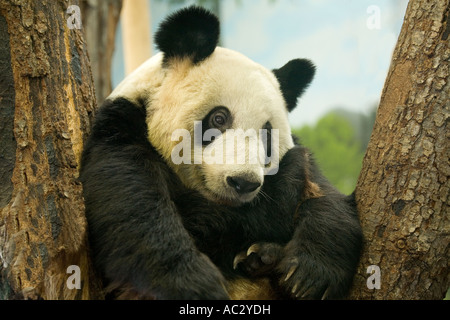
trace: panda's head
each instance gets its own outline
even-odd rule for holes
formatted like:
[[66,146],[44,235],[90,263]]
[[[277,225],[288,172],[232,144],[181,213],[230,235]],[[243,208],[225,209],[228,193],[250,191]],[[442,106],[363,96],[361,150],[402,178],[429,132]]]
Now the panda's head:
[[260,192],[266,174],[276,174],[279,162],[287,151],[294,146],[288,121],[288,114],[296,105],[297,100],[312,80],[315,69],[310,61],[302,59],[292,60],[279,69],[270,71],[237,52],[217,46],[219,35],[219,20],[213,15],[200,7],[189,7],[169,16],[161,25],[154,39],[161,52],[149,60],[129,76],[114,90],[110,98],[125,97],[137,104],[144,104],[147,110],[148,139],[187,187],[198,191],[211,201],[229,205],[237,205],[251,201]]

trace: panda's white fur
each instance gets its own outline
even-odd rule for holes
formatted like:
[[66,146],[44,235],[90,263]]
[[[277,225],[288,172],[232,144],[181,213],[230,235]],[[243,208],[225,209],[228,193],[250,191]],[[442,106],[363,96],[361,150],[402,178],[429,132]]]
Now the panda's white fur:
[[[194,138],[194,121],[201,121],[215,106],[224,106],[228,108],[233,118],[232,129],[253,130],[257,132],[268,122],[278,130],[278,150],[275,150],[279,159],[294,145],[288,120],[288,111],[275,75],[270,71],[241,54],[229,49],[217,47],[213,54],[195,66],[189,58],[173,59],[168,67],[163,64],[163,57],[161,53],[154,56],[126,78],[112,93],[110,98],[124,97],[134,102],[144,101],[147,109],[148,138],[151,143],[161,154],[187,187],[200,191],[205,197],[217,202],[241,203],[251,201],[259,191],[260,187],[250,193],[240,195],[225,181],[228,176],[245,176],[262,185],[264,180],[264,164],[251,162],[248,147],[236,146],[235,153],[245,152],[247,161],[243,164],[239,163],[229,164],[208,164],[208,160],[202,159],[201,164],[183,164],[175,165],[171,160],[172,151],[179,141],[171,141],[172,133],[177,129],[187,129]],[[225,132],[221,137],[210,144],[210,148],[219,147],[229,139],[236,137]]]

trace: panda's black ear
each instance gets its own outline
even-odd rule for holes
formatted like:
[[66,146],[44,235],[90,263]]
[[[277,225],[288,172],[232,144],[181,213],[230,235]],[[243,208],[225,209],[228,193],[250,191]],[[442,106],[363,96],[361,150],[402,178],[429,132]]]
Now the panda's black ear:
[[280,84],[280,88],[287,105],[288,111],[292,111],[296,106],[297,100],[304,92],[311,82],[314,76],[316,68],[312,62],[306,59],[295,59],[290,61],[282,67],[273,71]]
[[197,6],[191,6],[180,10],[171,15],[161,23],[155,37],[155,42],[160,51],[164,52],[164,63],[170,63],[170,59],[175,57],[180,58],[191,58],[194,64],[199,63],[212,54],[218,44],[220,29],[219,21],[217,17],[205,9]]

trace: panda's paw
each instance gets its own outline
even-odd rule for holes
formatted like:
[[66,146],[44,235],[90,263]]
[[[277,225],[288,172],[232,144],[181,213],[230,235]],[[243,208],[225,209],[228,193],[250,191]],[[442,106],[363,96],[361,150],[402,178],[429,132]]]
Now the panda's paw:
[[257,277],[269,275],[274,271],[277,264],[278,264],[282,257],[283,248],[279,245],[274,243],[259,242],[261,243],[256,243],[250,246],[247,251],[240,252],[235,258],[233,264],[233,269],[241,268],[249,277]]
[[293,299],[335,299],[341,297],[339,293],[341,287],[338,282],[341,278],[339,271],[332,266],[319,258],[313,256],[306,252],[298,253],[298,251],[295,255],[287,254],[280,262],[277,267],[280,276],[279,280],[279,284],[285,293]]

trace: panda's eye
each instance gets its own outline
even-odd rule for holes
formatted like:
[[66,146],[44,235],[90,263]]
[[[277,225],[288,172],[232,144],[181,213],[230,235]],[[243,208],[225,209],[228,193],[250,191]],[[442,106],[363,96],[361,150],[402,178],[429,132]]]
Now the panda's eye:
[[230,121],[230,114],[229,110],[225,107],[220,106],[213,109],[206,118],[208,119],[207,124],[208,128],[216,128],[220,130],[229,127]]
[[226,116],[224,114],[220,113],[215,115],[214,116],[212,125],[217,128],[220,127],[221,127],[226,124]]

